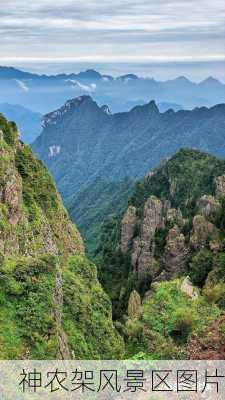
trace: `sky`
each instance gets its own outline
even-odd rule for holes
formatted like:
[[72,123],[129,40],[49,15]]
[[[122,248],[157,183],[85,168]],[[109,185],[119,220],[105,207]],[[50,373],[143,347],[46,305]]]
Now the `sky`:
[[143,76],[152,76],[163,79],[184,75],[195,80],[200,80],[210,75],[225,80],[225,5],[224,0],[84,0],[40,0],[36,1],[20,0],[0,0],[0,64],[17,66],[26,69],[49,73],[54,72],[69,72],[92,67],[100,70],[105,73],[136,73]]

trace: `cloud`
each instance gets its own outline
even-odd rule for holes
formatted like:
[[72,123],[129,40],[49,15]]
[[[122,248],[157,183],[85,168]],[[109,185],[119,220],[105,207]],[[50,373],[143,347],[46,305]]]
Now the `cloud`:
[[23,81],[15,79],[15,81],[20,89],[22,89],[22,91],[27,92],[29,91],[29,88],[28,87]]
[[78,81],[70,79],[67,79],[66,82],[70,83],[70,84],[76,88],[77,88],[77,87],[83,91],[91,93],[95,92],[96,88],[97,88],[96,84],[92,83],[90,85],[86,85],[82,84]]
[[102,61],[110,62],[114,61],[123,62],[159,62],[160,58],[164,62],[222,60],[225,55],[225,11],[224,0],[154,0],[106,0],[102,2],[95,0],[88,0],[84,2],[80,0],[58,0],[53,4],[52,0],[40,0],[36,2],[28,2],[24,0],[1,0],[0,23],[1,44],[0,44],[2,60],[12,57],[31,60],[60,61]]

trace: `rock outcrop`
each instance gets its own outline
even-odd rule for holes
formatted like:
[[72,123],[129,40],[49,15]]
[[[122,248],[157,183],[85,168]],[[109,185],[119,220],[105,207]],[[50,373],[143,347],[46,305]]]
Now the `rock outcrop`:
[[135,272],[140,276],[151,274],[155,275],[156,271],[155,271],[154,248],[154,237],[156,232],[163,227],[162,203],[159,199],[152,195],[146,202],[144,206],[144,213],[143,220],[141,224],[140,236],[137,237],[134,241],[132,251],[132,264]]
[[197,202],[197,208],[199,209],[199,213],[202,215],[206,218],[207,218],[219,211],[221,209],[221,205],[219,201],[214,197],[210,195],[203,195]]
[[139,294],[136,290],[133,290],[131,293],[128,304],[128,316],[132,319],[138,317],[139,313],[140,314],[141,307],[142,301],[141,303],[141,298]]
[[216,190],[215,188],[216,197],[219,198],[224,198],[225,196],[225,175],[221,175],[223,176],[219,176],[215,178],[215,182]]
[[135,229],[138,223],[137,212],[136,208],[132,206],[129,206],[122,220],[121,227],[121,248],[124,253],[128,252],[132,245],[132,242],[134,237]]
[[193,219],[193,229],[192,234],[190,239],[190,243],[191,247],[195,250],[198,250],[209,244],[209,246],[213,248],[213,249],[220,248],[220,243],[219,232],[215,225],[205,219],[205,217],[201,215],[196,215]]
[[164,252],[163,263],[164,269],[172,276],[180,273],[184,270],[186,258],[188,253],[188,250],[185,243],[185,238],[176,224],[172,229],[170,229],[166,240],[165,253]]
[[193,300],[197,299],[199,297],[197,289],[193,285],[189,276],[187,276],[183,281],[180,288],[183,293],[184,293]]
[[182,227],[184,225],[185,221],[183,218],[182,213],[180,209],[172,208],[169,207],[166,211],[166,223],[167,221],[170,225],[174,225],[176,224],[180,227]]

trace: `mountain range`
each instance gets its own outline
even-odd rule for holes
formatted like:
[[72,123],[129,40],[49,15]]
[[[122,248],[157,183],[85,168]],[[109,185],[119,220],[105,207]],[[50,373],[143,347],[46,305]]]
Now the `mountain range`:
[[[0,297],[1,308],[0,329],[0,359],[7,359],[164,359],[224,359],[225,329],[225,163],[223,155],[224,142],[224,105],[185,111],[160,113],[154,101],[125,113],[112,114],[107,106],[100,107],[89,97],[80,97],[67,102],[61,109],[44,116],[42,135],[33,144],[36,151],[42,151],[44,161],[66,186],[65,199],[72,204],[78,202],[80,219],[86,218],[92,205],[91,225],[99,224],[98,238],[91,236],[97,245],[92,255],[97,266],[86,257],[82,238],[77,228],[71,222],[47,168],[35,157],[30,148],[19,139],[16,124],[0,116]],[[210,147],[220,158],[196,149],[180,148],[188,142],[189,146]],[[134,183],[133,176],[138,177],[146,175]],[[164,152],[170,156],[162,160]],[[70,211],[76,213],[75,206]],[[158,140],[161,152],[156,145]]]
[[10,67],[1,66],[0,69],[0,80],[1,84],[0,103],[10,103],[13,97],[13,102],[40,113],[44,114],[60,106],[64,102],[70,98],[86,94],[90,94],[100,105],[108,104],[112,112],[116,112],[127,111],[134,106],[146,103],[150,98],[154,98],[157,103],[167,103],[169,108],[177,107],[187,109],[191,109],[195,107],[205,106],[210,107],[216,104],[225,102],[225,85],[213,77],[208,78],[199,83],[193,82],[183,76],[177,78],[172,80],[162,81],[158,81],[152,78],[146,78],[140,77],[134,74],[128,74],[117,77],[102,74],[94,70],[89,70],[77,73],[50,75],[40,75],[33,73],[23,71]]
[[[161,114],[154,100],[142,106],[137,106],[128,112],[112,114],[108,106],[100,106],[89,96],[82,96],[66,102],[61,108],[45,116],[43,120],[43,131],[32,146],[39,158],[43,160],[55,178],[66,205],[70,209],[75,221],[77,216],[82,233],[86,233],[86,227],[91,228],[90,219],[95,225],[95,218],[99,218],[99,214],[94,217],[92,211],[96,214],[95,202],[98,201],[94,187],[103,188],[106,194],[106,186],[103,182],[116,182],[127,177],[133,178],[142,177],[153,167],[159,164],[161,160],[169,157],[182,147],[197,148],[211,153],[219,157],[225,157],[225,104],[217,105],[211,108],[201,107],[191,111],[183,110],[176,112],[170,110]],[[92,202],[88,205],[90,195],[85,197],[84,193],[93,193]],[[84,227],[82,223],[84,213],[86,222]],[[115,196],[117,185],[113,185]],[[97,181],[97,185],[92,185]]]

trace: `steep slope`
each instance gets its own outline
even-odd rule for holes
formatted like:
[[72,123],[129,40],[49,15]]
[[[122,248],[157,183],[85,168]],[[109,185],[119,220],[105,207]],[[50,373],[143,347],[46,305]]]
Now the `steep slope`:
[[135,180],[130,178],[126,178],[116,181],[111,181],[104,178],[97,178],[92,183],[82,190],[75,196],[71,200],[67,207],[72,220],[75,220],[78,226],[80,231],[85,239],[86,248],[90,254],[93,254],[99,242],[99,236],[101,229],[101,225],[105,218],[112,214],[118,214],[123,211],[132,192],[135,184]]
[[0,116],[0,310],[0,358],[7,359],[33,358],[37,359],[68,358],[111,358],[121,356],[123,345],[112,324],[110,302],[98,282],[95,266],[85,258],[82,240],[78,231],[70,221],[52,180],[43,164],[35,158],[30,148],[18,141],[16,125]]
[[0,104],[0,111],[8,120],[13,121],[17,124],[17,126],[20,131],[21,135],[21,139],[24,143],[29,144],[33,142],[41,132],[41,123],[42,115],[29,109],[23,107],[19,105],[4,103]]
[[[75,220],[80,218],[80,212],[76,214],[77,201],[84,197],[84,192],[93,192],[93,183],[100,178],[106,181],[114,181],[122,179],[128,176],[133,177],[142,177],[151,168],[157,165],[162,159],[171,155],[184,146],[196,148],[213,153],[218,156],[224,156],[225,133],[225,105],[219,105],[210,109],[202,108],[191,111],[181,111],[175,112],[171,110],[164,113],[160,113],[154,101],[143,106],[139,106],[126,113],[111,114],[107,107],[100,107],[88,96],[84,96],[69,101],[60,109],[45,116],[44,121],[44,128],[42,133],[33,145],[33,149],[49,168],[54,176],[65,203],[70,209]],[[75,206],[72,211],[73,202]],[[82,209],[81,214],[86,211]]]
[[149,356],[154,358],[169,357],[182,358],[194,352],[188,349],[189,341],[193,335],[198,338],[202,331],[209,331],[209,325],[213,323],[224,310],[225,278],[225,219],[224,215],[225,195],[225,162],[207,154],[194,150],[182,149],[174,156],[147,174],[144,180],[138,182],[135,190],[129,201],[128,209],[118,217],[109,218],[102,227],[101,245],[96,253],[96,258],[99,268],[101,281],[112,299],[115,319],[119,319],[118,327],[124,335],[127,342],[127,351],[129,356],[139,352],[144,352]]

